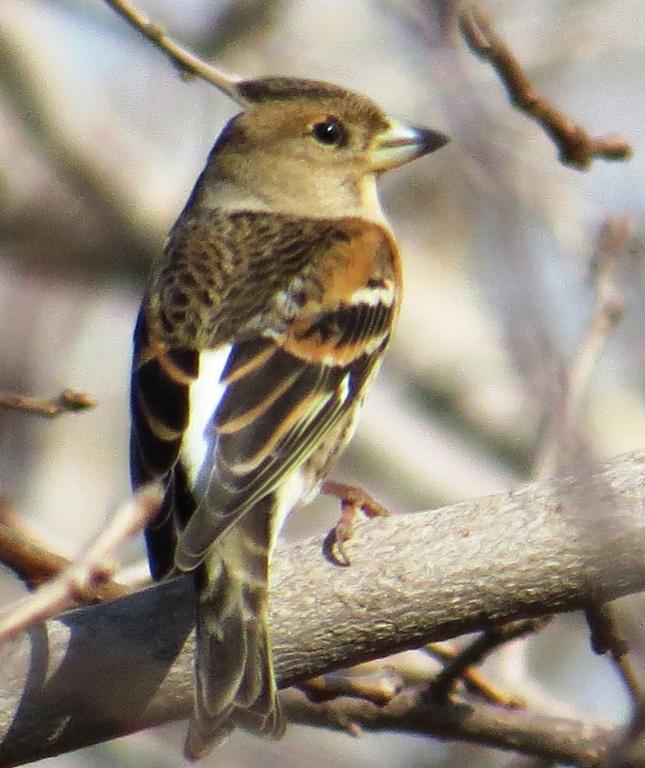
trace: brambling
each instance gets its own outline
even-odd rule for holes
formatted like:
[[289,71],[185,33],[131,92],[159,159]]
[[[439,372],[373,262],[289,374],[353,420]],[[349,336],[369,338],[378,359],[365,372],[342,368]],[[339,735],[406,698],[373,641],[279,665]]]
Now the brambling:
[[321,82],[283,78],[240,81],[235,88],[243,110],[226,125],[165,245],[163,260],[153,272],[135,329],[131,397],[132,416],[131,461],[133,486],[160,479],[166,489],[162,509],[145,534],[153,578],[192,571],[196,593],[196,680],[194,709],[186,741],[186,756],[194,760],[205,754],[237,727],[276,738],[285,730],[277,701],[268,626],[268,567],[276,536],[288,512],[312,498],[353,433],[364,397],[379,367],[400,306],[401,270],[398,248],[377,198],[377,175],[440,148],[449,140],[441,133],[409,126],[391,118],[364,96]]

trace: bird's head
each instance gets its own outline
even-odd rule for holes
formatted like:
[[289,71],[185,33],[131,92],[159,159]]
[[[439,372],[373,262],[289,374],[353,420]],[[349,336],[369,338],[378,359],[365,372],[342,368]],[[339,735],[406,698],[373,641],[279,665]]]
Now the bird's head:
[[376,175],[440,148],[449,141],[441,132],[411,126],[390,117],[368,98],[342,88],[322,82],[284,78],[265,78],[239,82],[236,88],[245,110],[231,120],[221,134],[211,154],[203,180],[208,204],[220,205],[236,200],[243,205],[295,214],[322,216],[367,215],[381,216],[375,192]]

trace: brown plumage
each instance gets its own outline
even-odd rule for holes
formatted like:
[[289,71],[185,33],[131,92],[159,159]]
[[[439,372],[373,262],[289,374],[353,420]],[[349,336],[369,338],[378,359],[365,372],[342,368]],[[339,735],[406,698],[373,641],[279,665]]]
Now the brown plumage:
[[238,726],[275,738],[284,731],[276,696],[267,618],[267,591],[269,559],[279,527],[293,506],[312,497],[352,433],[367,387],[380,365],[399,306],[402,281],[397,247],[377,201],[375,175],[444,145],[443,135],[399,125],[367,99],[330,84],[270,77],[237,85],[246,109],[225,127],[190,198],[167,240],[164,259],[154,272],[136,326],[132,382],[132,474],[134,486],[160,478],[167,488],[162,511],[146,532],[151,571],[156,579],[180,571],[194,571],[197,597],[196,695],[185,751],[192,760],[204,754]]

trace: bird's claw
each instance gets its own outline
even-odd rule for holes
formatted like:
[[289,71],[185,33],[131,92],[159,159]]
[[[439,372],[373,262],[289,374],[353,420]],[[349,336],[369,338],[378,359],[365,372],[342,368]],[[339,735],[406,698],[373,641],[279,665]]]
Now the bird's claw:
[[323,485],[321,490],[322,494],[335,496],[341,500],[341,514],[337,523],[329,532],[325,538],[323,545],[323,552],[326,558],[336,565],[347,567],[352,564],[345,545],[353,537],[361,511],[367,518],[382,517],[390,515],[388,510],[369,494],[362,489],[355,486],[327,481]]

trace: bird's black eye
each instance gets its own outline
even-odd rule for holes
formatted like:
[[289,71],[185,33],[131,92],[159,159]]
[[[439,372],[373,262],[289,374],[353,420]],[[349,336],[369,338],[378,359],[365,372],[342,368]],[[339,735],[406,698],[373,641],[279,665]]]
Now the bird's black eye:
[[316,141],[327,146],[341,146],[345,144],[347,140],[346,134],[342,125],[336,120],[332,118],[314,124],[312,128],[312,134]]

